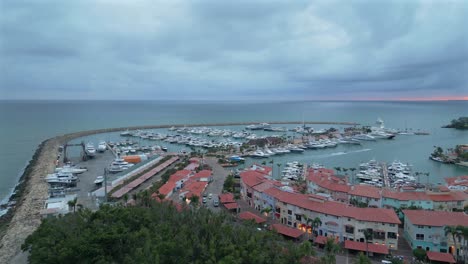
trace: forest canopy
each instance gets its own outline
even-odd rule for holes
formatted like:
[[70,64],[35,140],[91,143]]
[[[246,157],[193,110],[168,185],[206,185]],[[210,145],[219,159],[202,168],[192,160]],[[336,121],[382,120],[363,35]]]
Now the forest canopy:
[[120,206],[103,206],[97,212],[92,212],[87,209],[56,218],[45,219],[36,231],[26,239],[21,249],[30,251],[29,259],[30,263],[214,263],[298,263],[300,259],[313,253],[309,243],[297,244],[284,240],[280,235],[264,229],[259,230],[255,224],[246,222],[240,222],[233,217],[224,213],[214,213],[204,208],[198,209],[187,208],[179,211],[173,206],[167,203],[153,203],[148,207],[132,206],[128,207]]

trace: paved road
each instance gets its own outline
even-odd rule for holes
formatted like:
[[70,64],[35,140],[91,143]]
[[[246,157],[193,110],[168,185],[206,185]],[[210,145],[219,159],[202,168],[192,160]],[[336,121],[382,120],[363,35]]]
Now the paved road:
[[104,175],[104,168],[108,166],[115,158],[110,151],[106,151],[103,153],[96,153],[95,157],[91,159],[77,163],[77,166],[85,167],[89,170],[78,176],[79,181],[77,184],[78,192],[76,192],[79,204],[81,204],[85,207],[93,210],[98,208],[98,206],[93,198],[88,194],[98,188],[94,183],[96,177]]
[[223,187],[224,182],[229,173],[230,172],[218,164],[217,159],[210,157],[205,159],[206,164],[207,164],[212,168],[213,176],[213,180],[208,186],[205,191],[207,195],[211,193],[213,197],[211,200],[207,198],[207,201],[206,206],[212,210],[216,212],[219,212],[221,207],[220,206],[216,207],[213,206],[213,201],[218,195],[222,193]]

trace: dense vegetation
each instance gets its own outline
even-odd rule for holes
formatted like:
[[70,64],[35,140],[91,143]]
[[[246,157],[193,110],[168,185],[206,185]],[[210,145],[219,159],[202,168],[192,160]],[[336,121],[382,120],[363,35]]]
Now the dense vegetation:
[[450,124],[443,127],[445,128],[449,128],[464,129],[468,129],[468,117],[460,117],[460,118],[452,120]]
[[23,250],[30,250],[29,262],[33,263],[298,263],[302,257],[313,253],[309,243],[297,244],[286,241],[277,234],[264,230],[259,231],[253,223],[239,223],[232,216],[225,214],[216,214],[202,208],[198,209],[187,208],[180,211],[168,203],[152,203],[147,207],[135,206],[130,207],[116,206],[104,206],[95,213],[85,209],[59,218],[52,218],[44,220],[38,229],[30,236],[26,240],[22,247]]

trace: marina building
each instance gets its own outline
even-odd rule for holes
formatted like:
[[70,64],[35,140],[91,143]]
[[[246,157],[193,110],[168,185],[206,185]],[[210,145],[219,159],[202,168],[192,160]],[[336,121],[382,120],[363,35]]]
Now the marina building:
[[447,236],[444,228],[447,226],[468,226],[468,215],[462,212],[431,211],[427,210],[403,210],[404,216],[404,236],[412,248],[421,248],[427,251],[432,251],[436,252],[449,253],[455,256],[457,255],[463,255],[460,246],[466,243],[463,238],[463,236],[456,236],[456,244],[453,240],[453,238],[449,233]]

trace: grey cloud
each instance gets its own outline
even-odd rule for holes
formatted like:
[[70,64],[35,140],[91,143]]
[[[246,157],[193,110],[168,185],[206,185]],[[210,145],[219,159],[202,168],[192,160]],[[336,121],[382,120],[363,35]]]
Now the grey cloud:
[[341,2],[329,1],[235,1],[138,1],[134,2],[56,1],[1,1],[0,6],[0,98],[26,98],[38,94],[44,98],[127,99],[167,98],[228,99],[244,98],[337,99],[357,99],[375,96],[388,99],[420,95],[422,91],[428,96],[467,96],[468,38],[466,14],[468,3],[460,1],[444,3],[437,1],[395,1],[363,1]]

